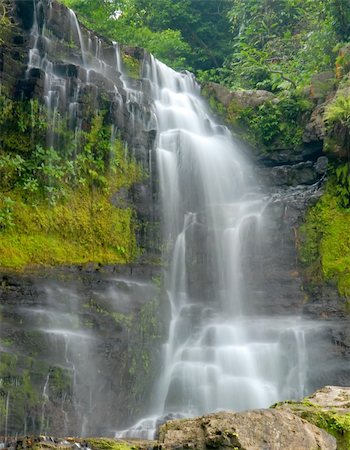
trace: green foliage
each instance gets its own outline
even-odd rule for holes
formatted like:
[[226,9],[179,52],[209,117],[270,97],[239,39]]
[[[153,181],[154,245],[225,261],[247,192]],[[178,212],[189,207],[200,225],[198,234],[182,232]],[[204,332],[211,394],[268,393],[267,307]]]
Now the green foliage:
[[[130,45],[144,47],[162,61],[175,69],[206,70],[221,66],[229,50],[230,41],[228,37],[229,33],[229,22],[226,15],[228,8],[228,2],[221,0],[213,2],[205,0],[120,0],[97,2],[75,0],[64,0],[65,4],[75,10],[86,25],[98,32],[119,42]],[[117,21],[115,11],[121,12]]]
[[[173,29],[167,27],[155,30],[151,29],[147,24],[145,18],[145,10],[137,8],[137,0],[103,1],[98,3],[89,1],[73,0],[62,0],[63,3],[75,10],[78,14],[80,19],[90,28],[103,35],[120,43],[138,47],[144,47],[162,61],[175,69],[185,69],[187,57],[190,51],[190,47],[184,40],[179,30]],[[116,18],[116,11],[123,12],[117,20]],[[136,72],[131,72],[132,76]]]
[[329,9],[333,22],[333,27],[336,33],[339,40],[344,42],[350,38],[350,5],[348,0],[328,0],[328,5]]
[[5,0],[0,0],[0,45],[4,43],[4,41],[8,34],[11,29],[12,25],[10,20],[8,16],[8,13],[6,5],[4,1]]
[[132,78],[139,79],[141,75],[141,66],[140,61],[139,61],[131,56],[126,54],[122,54],[122,60],[127,72],[127,75]]
[[237,121],[248,130],[245,136],[249,140],[254,144],[259,145],[263,144],[267,151],[274,148],[274,143],[278,141],[276,145],[280,148],[294,148],[301,144],[303,131],[301,116],[310,109],[310,104],[301,97],[294,95],[283,95],[273,100],[267,101],[257,108],[250,107],[244,109],[236,110],[234,104],[230,105],[228,112],[228,118],[232,121]]
[[340,206],[347,208],[350,206],[350,179],[349,168],[348,164],[344,164],[339,166],[335,169],[336,183],[334,187],[335,192],[339,200]]
[[343,95],[338,95],[332,103],[328,104],[325,113],[325,118],[326,122],[330,125],[338,122],[343,125],[350,129],[350,97]]
[[13,208],[15,204],[15,201],[14,201],[9,197],[4,196],[0,201],[0,230],[2,229],[9,228],[14,226],[13,217]]
[[247,88],[264,88],[272,91],[285,88],[282,83],[287,82],[289,88],[296,84],[306,84],[313,73],[324,70],[332,66],[334,55],[332,50],[336,43],[336,33],[333,27],[333,17],[327,4],[322,0],[283,0],[263,1],[249,0],[245,1],[233,0],[229,15],[234,36],[233,45],[233,52],[225,64],[232,70],[231,79],[225,82],[231,86],[241,86]]
[[142,22],[154,32],[163,31],[167,29],[177,30],[181,35],[189,47],[187,66],[191,67],[195,70],[201,69],[202,70],[218,67],[223,63],[229,49],[229,23],[226,16],[229,6],[227,2],[220,0],[213,2],[205,0],[134,0],[133,2],[137,11],[142,11]]

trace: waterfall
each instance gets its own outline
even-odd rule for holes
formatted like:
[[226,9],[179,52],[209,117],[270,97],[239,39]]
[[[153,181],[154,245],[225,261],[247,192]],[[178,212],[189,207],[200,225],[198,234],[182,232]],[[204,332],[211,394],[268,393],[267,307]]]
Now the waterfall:
[[[143,80],[131,80],[125,75],[119,46],[115,43],[105,50],[101,40],[80,27],[75,14],[70,11],[68,25],[74,45],[56,66],[51,60],[57,45],[45,23],[39,27],[38,12],[44,1],[34,1],[34,20],[27,76],[37,68],[44,73],[44,96],[51,125],[47,139],[48,146],[56,145],[55,122],[57,114],[65,115],[74,131],[80,132],[82,117],[79,102],[84,84],[94,88],[101,76],[117,111],[125,102],[128,115],[121,114],[130,135],[140,128],[144,131],[157,130],[156,148],[145,152],[151,175],[158,179],[163,218],[164,259],[169,263],[166,278],[167,299],[171,313],[167,340],[163,349],[163,365],[155,384],[148,416],[127,430],[115,433],[120,437],[153,437],[157,425],[169,417],[187,417],[222,409],[240,410],[266,407],[279,400],[303,397],[305,390],[307,369],[306,364],[305,324],[296,317],[264,317],[264,296],[257,311],[256,290],[248,280],[261,278],[259,268],[265,264],[262,248],[267,227],[269,199],[255,181],[254,170],[243,150],[226,127],[216,123],[200,95],[199,87],[191,74],[175,72],[152,57],[144,61]],[[96,330],[90,329],[90,322],[85,322],[76,305],[83,305],[83,299],[72,288],[64,292],[58,285],[47,289],[44,311],[33,308],[33,326],[37,327],[53,349],[53,364],[72,374],[73,403],[69,404],[66,391],[62,396],[60,408],[66,429],[72,409],[79,418],[73,427],[83,435],[87,435],[104,421],[109,408],[115,409],[110,393],[111,380],[104,380],[99,365],[92,356],[101,355]],[[43,392],[42,423],[46,417],[50,377],[48,373]],[[74,80],[62,73],[62,64],[66,68],[73,64],[79,68]],[[118,313],[116,300],[107,293],[102,295],[112,301],[112,312]],[[156,177],[151,164],[151,152],[155,152],[157,162]],[[111,130],[111,141],[115,138],[118,127],[116,123]],[[56,310],[63,298],[68,302]],[[97,386],[109,394],[103,397]],[[42,320],[47,326],[38,327]],[[80,316],[76,324],[73,316]],[[110,56],[104,59],[103,51]]]
[[269,318],[257,314],[251,301],[254,294],[247,282],[253,261],[261,259],[260,244],[264,238],[264,226],[268,197],[262,194],[255,182],[253,170],[240,147],[226,128],[215,123],[199,93],[199,87],[190,73],[178,74],[152,57],[144,68],[144,76],[150,83],[158,129],[157,148],[156,148],[166,247],[170,248],[169,265],[166,284],[171,311],[168,340],[164,347],[163,367],[154,392],[154,402],[148,418],[143,419],[128,430],[116,433],[118,437],[152,438],[157,425],[165,418],[194,416],[217,410],[241,410],[266,407],[285,398],[298,398],[304,394],[306,373],[304,331],[297,318]]

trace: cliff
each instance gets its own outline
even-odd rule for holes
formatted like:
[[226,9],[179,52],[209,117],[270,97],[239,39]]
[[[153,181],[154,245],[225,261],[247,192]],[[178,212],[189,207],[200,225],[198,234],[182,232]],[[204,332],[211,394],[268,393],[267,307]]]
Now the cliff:
[[93,34],[78,23],[74,13],[55,1],[2,1],[6,22],[1,32],[0,73],[1,86],[0,103],[0,190],[1,344],[0,435],[36,433],[111,435],[116,427],[122,427],[142,413],[159,363],[160,347],[164,334],[163,325],[164,307],[159,305],[162,294],[160,270],[158,266],[160,243],[157,210],[151,167],[153,163],[150,154],[156,133],[145,86],[140,78],[142,62],[148,55],[141,49],[122,49],[117,45]]

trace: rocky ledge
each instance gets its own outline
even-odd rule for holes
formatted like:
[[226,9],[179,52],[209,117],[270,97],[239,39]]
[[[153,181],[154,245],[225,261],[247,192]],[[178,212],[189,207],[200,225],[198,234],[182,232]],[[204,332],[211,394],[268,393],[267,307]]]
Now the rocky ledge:
[[39,450],[50,449],[72,449],[83,448],[94,450],[179,450],[183,449],[258,450],[348,450],[350,446],[350,387],[327,386],[298,402],[285,401],[274,405],[268,409],[254,410],[236,413],[232,412],[220,412],[197,418],[173,420],[167,422],[159,428],[158,441],[123,440],[95,438],[78,439],[74,438],[58,439],[44,437],[15,439],[6,443],[5,447],[19,450],[23,448]]

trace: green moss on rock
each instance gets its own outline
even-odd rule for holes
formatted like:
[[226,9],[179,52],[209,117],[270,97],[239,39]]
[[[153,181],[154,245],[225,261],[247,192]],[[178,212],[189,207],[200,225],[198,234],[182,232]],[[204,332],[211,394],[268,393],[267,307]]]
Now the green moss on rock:
[[113,439],[101,438],[90,438],[86,440],[86,441],[89,447],[93,450],[136,450],[140,447],[135,444],[131,444],[125,441],[121,441]]
[[110,126],[104,122],[105,113],[98,111],[92,116],[88,131],[82,131],[74,137],[65,119],[58,117],[54,131],[57,142],[56,147],[46,148],[46,134],[48,130],[48,111],[35,100],[28,102],[14,102],[6,94],[1,94],[0,102],[0,268],[22,269],[27,266],[42,265],[49,266],[56,265],[94,263],[109,264],[131,262],[138,254],[135,231],[135,215],[131,205],[127,204],[125,193],[134,183],[142,179],[142,170],[136,162],[126,156],[124,146],[120,139],[111,140]]
[[334,184],[329,183],[327,191],[316,204],[307,213],[305,222],[300,229],[300,247],[299,252],[300,258],[305,267],[306,275],[308,283],[311,288],[316,285],[320,285],[324,281],[333,282],[337,284],[340,295],[350,297],[350,209],[339,206],[339,199],[335,192]]
[[122,56],[122,60],[127,74],[130,78],[139,79],[141,75],[141,62],[137,59],[130,55],[123,52]]
[[350,446],[350,412],[339,412],[334,409],[327,409],[315,404],[311,401],[306,399],[306,400],[299,402],[282,402],[272,406],[277,409],[287,409],[307,421],[318,427],[323,429],[336,438],[337,442],[337,450],[349,450]]

